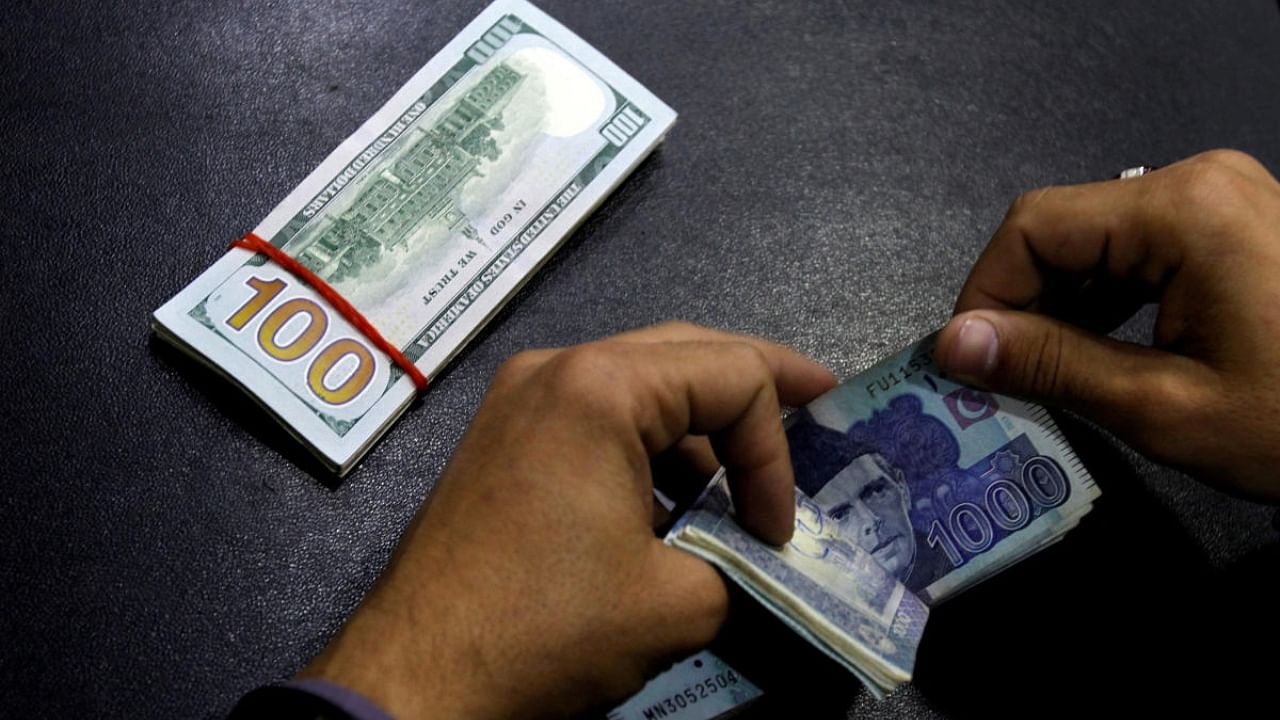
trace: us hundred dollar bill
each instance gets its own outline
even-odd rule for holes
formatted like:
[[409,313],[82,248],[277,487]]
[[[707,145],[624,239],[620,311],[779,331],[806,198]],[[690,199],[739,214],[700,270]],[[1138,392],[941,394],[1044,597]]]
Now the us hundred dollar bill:
[[1092,507],[1098,488],[1045,409],[1034,404],[969,388],[946,377],[932,360],[936,334],[919,341],[842,384],[789,417],[786,430],[796,483],[796,524],[792,540],[783,547],[767,546],[738,527],[724,479],[719,476],[667,535],[667,542],[707,559],[809,641],[858,675],[877,696],[909,680],[929,608],[1059,540]]
[[[298,186],[253,231],[331,284],[429,378],[443,368],[588,214],[655,148],[676,119],[671,109],[597,51],[531,4],[518,0],[500,0],[490,5]],[[154,314],[153,324],[159,336],[217,370],[249,393],[333,470],[344,475],[407,407],[416,393],[411,379],[306,284],[262,255],[234,248]]]

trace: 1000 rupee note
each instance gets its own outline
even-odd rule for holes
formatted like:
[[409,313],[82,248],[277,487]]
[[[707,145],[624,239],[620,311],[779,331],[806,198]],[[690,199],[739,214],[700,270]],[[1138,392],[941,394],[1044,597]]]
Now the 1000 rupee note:
[[[499,0],[480,14],[259,224],[254,231],[332,285],[429,378],[440,370],[561,243],[574,227],[657,145],[676,118],[673,111],[590,46],[525,1]],[[332,468],[343,474],[406,408],[416,391],[406,374],[303,282],[261,255],[235,248],[155,313],[154,323],[160,335],[240,384]]]
[[1099,490],[1044,408],[1018,399],[975,390],[953,381],[938,369],[931,356],[936,336],[931,336],[890,357],[809,404],[788,419],[787,434],[797,486],[801,493],[795,543],[813,553],[844,544],[856,544],[930,605],[972,585],[1063,532],[1088,511]]
[[932,361],[935,336],[929,336],[850,379],[789,417],[786,430],[796,482],[796,525],[792,541],[780,548],[769,547],[737,527],[724,481],[720,476],[667,534],[667,542],[709,560],[806,639],[851,670],[878,696],[909,679],[929,606],[963,590],[1060,539],[1089,509],[1099,490],[1044,409],[1028,402],[974,390],[948,379]]

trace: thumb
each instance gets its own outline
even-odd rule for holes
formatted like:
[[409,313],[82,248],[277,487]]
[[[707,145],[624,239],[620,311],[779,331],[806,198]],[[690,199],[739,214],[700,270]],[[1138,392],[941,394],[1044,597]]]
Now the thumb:
[[649,572],[644,576],[643,591],[632,598],[642,605],[637,609],[631,609],[628,625],[638,632],[640,646],[646,649],[645,655],[658,661],[648,674],[655,674],[673,662],[709,645],[718,633],[728,614],[729,596],[725,581],[711,564],[685,551],[664,545],[659,539],[652,540]]
[[1210,370],[1191,358],[1111,339],[1043,315],[1017,311],[977,310],[956,315],[940,333],[934,354],[940,367],[956,379],[978,387],[1068,409],[1101,424],[1137,448],[1155,456],[1173,459],[1179,452],[1179,429],[1188,427],[1187,418],[1203,407],[1203,391],[1213,386]]

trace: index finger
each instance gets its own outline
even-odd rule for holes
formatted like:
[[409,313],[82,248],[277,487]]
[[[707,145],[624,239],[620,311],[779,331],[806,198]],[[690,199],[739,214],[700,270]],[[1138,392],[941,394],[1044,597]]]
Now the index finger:
[[614,341],[649,343],[672,342],[721,342],[744,343],[758,350],[772,372],[780,402],[792,406],[802,406],[837,385],[837,379],[831,371],[800,353],[785,346],[754,336],[734,333],[680,321],[672,321],[619,334],[607,340]]
[[629,373],[613,373],[625,383],[617,387],[616,397],[623,400],[625,426],[637,431],[645,453],[651,456],[668,448],[689,434],[709,434],[718,459],[724,465],[739,524],[769,542],[780,545],[789,539],[794,525],[794,483],[786,437],[782,427],[776,377],[764,351],[743,342],[661,342],[622,348],[618,342],[610,347],[616,363],[625,365]]

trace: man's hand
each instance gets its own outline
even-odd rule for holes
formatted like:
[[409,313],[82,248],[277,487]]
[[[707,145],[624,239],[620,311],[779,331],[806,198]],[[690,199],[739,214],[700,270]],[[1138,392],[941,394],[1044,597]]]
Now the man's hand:
[[718,573],[702,561],[664,545],[654,536],[650,458],[696,435],[709,435],[718,460],[726,467],[740,522],[771,543],[782,544],[791,538],[794,508],[793,481],[779,404],[802,405],[836,384],[832,374],[789,350],[767,342],[683,324],[667,324],[576,347],[522,353],[503,365],[453,458],[380,581],[332,643],[302,674],[334,681],[364,694],[398,717],[482,718],[559,716],[625,697],[669,662],[710,642],[726,615],[727,593]]
[[[958,378],[982,387],[1069,408],[1102,424],[1143,453],[1257,500],[1280,501],[1280,296],[1280,184],[1255,160],[1238,152],[1214,150],[1138,178],[1032,191],[1017,200],[974,267],[956,303],[956,314],[938,338],[938,362]],[[1148,301],[1160,303],[1153,348],[1123,343],[1104,337]]]

